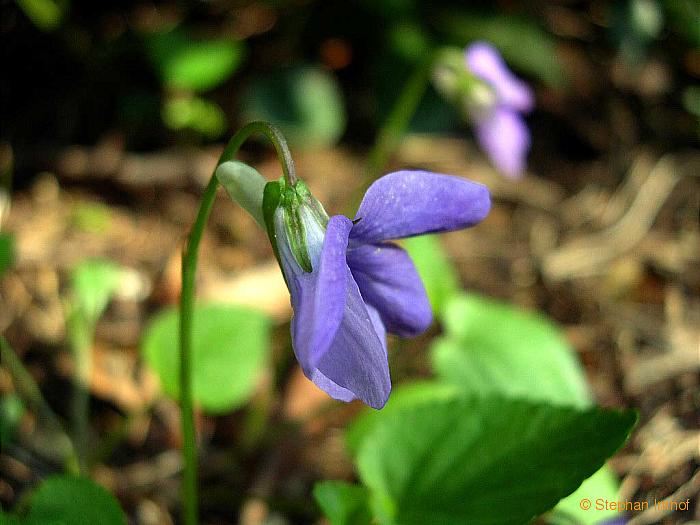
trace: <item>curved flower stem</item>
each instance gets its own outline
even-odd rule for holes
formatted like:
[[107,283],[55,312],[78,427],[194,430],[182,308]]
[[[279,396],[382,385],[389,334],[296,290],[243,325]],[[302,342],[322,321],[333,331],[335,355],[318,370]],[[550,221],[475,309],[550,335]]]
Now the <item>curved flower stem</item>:
[[[197,476],[197,457],[192,388],[192,326],[194,303],[195,280],[199,245],[215,199],[218,182],[217,177],[213,174],[204,192],[198,213],[183,249],[182,260],[182,285],[180,301],[180,373],[179,378],[183,443],[184,472],[183,489],[184,523],[188,525],[196,525],[198,521]],[[265,135],[273,144],[283,168],[284,177],[291,186],[296,182],[295,168],[287,143],[278,128],[266,122],[252,122],[240,129],[231,139],[219,159],[217,166],[229,160],[233,160],[240,147],[252,134],[257,132]]]

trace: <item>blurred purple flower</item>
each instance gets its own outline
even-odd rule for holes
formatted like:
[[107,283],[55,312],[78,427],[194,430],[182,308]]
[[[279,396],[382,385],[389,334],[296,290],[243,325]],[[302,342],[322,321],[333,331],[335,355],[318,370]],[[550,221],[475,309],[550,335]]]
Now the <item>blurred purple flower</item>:
[[466,48],[465,53],[467,68],[478,78],[486,83],[493,91],[493,95],[474,112],[476,127],[476,137],[482,149],[488,154],[496,168],[508,177],[516,178],[522,175],[525,168],[527,153],[530,147],[530,133],[521,115],[531,111],[534,105],[534,98],[531,89],[510,71],[497,50],[491,45],[485,42],[476,42]]
[[281,180],[266,187],[263,206],[268,230],[290,292],[294,314],[291,325],[294,352],[306,376],[333,398],[348,401],[358,398],[375,409],[383,408],[391,389],[387,357],[386,331],[403,336],[415,336],[427,329],[433,319],[424,287],[408,254],[400,247],[387,241],[426,233],[447,231],[470,227],[484,219],[490,209],[490,197],[487,187],[461,178],[421,171],[399,171],[387,175],[374,182],[365,194],[354,221],[340,214],[329,218],[301,181],[292,186]]

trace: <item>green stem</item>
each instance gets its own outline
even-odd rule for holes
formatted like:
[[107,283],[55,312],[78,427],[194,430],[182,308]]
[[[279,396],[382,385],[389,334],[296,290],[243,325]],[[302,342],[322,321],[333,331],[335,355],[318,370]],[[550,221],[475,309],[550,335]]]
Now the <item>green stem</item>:
[[65,450],[65,466],[67,471],[72,474],[79,474],[79,462],[73,445],[56,415],[46,401],[33,378],[23,365],[20,359],[4,337],[0,336],[0,355],[3,364],[9,371],[18,394],[35,410],[40,419],[49,423],[56,433],[57,440],[56,445]]
[[[179,378],[183,442],[184,472],[183,489],[184,521],[185,525],[196,525],[198,520],[197,477],[197,457],[192,388],[192,326],[194,303],[195,280],[199,245],[215,199],[218,181],[213,174],[203,194],[198,213],[183,250],[182,261],[182,286],[180,302],[180,374]],[[279,159],[282,164],[284,176],[289,184],[296,184],[296,178],[294,164],[287,143],[280,131],[273,125],[263,122],[252,122],[241,129],[232,137],[217,163],[217,167],[224,162],[234,159],[241,145],[254,133],[262,133],[273,143]]]
[[369,154],[364,177],[364,185],[358,191],[361,196],[377,177],[388,162],[391,156],[399,146],[421,101],[429,83],[433,57],[431,52],[425,59],[421,61],[404,86],[386,121],[380,130],[374,145]]
[[73,376],[73,390],[71,428],[73,441],[79,462],[80,471],[83,475],[88,473],[88,464],[87,460],[88,446],[90,387],[90,377],[92,366],[92,341],[94,334],[94,330],[78,311],[73,311],[68,318],[70,344],[75,369]]

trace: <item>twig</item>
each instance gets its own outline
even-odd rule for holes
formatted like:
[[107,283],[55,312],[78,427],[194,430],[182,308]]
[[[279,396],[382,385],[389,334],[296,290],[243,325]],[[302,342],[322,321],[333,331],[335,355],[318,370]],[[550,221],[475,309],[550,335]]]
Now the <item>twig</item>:
[[544,273],[550,281],[559,281],[570,278],[595,275],[602,271],[611,260],[631,249],[644,237],[651,227],[660,209],[681,177],[676,171],[676,164],[672,156],[665,156],[657,163],[640,189],[636,198],[625,215],[615,224],[604,231],[587,236],[562,247],[545,257],[542,265]]

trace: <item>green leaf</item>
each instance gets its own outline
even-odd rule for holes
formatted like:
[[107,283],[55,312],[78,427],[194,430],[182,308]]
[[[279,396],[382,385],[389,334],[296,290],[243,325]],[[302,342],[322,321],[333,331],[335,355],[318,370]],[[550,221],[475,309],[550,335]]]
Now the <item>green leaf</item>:
[[0,525],[21,525],[24,523],[23,519],[16,515],[3,512],[0,508]]
[[592,401],[586,380],[574,352],[557,327],[545,318],[535,314],[519,310],[509,305],[474,295],[460,295],[450,301],[444,311],[443,320],[447,335],[435,341],[431,348],[433,367],[440,378],[452,384],[460,386],[465,392],[522,398],[580,407],[590,406]]
[[44,480],[30,500],[30,506],[26,522],[31,523],[49,523],[59,525],[125,525],[127,520],[116,499],[107,491],[87,478],[67,476],[53,476]]
[[493,13],[465,10],[450,10],[449,14],[443,11],[438,17],[438,27],[447,34],[455,45],[465,46],[476,40],[487,40],[497,47],[507,62],[520,71],[534,75],[555,88],[561,86],[565,79],[556,51],[556,42],[553,37],[531,19],[507,14]]
[[322,69],[311,67],[296,67],[280,71],[273,75],[263,76],[253,80],[243,96],[242,101],[243,120],[264,120],[278,125],[291,144],[301,147],[316,147],[331,146],[338,141],[345,129],[346,123],[346,115],[340,87],[335,77]]
[[14,264],[15,257],[14,242],[14,237],[8,233],[2,233],[0,236],[0,277]]
[[[247,307],[223,305],[197,305],[194,310],[193,329],[193,394],[196,401],[207,411],[213,413],[223,413],[241,405],[249,399],[267,362],[269,352],[270,324],[268,318],[263,314]],[[159,376],[164,392],[171,397],[177,398],[179,394],[179,348],[178,344],[179,316],[176,309],[168,309],[158,314],[148,325],[142,343],[142,352],[147,363]]]
[[0,426],[0,445],[4,445],[8,443],[12,437],[25,411],[24,406],[21,400],[17,395],[11,393],[3,395],[0,399],[0,419],[2,423]]
[[216,138],[222,135],[227,127],[226,115],[217,104],[199,97],[186,95],[169,98],[163,103],[162,118],[166,126],[174,130],[190,129],[207,138]]
[[118,287],[121,273],[120,267],[106,260],[94,259],[79,263],[72,272],[72,287],[76,310],[81,313],[89,324],[95,324],[104,311]]
[[164,84],[170,88],[193,91],[206,91],[216,87],[228,79],[242,62],[244,47],[239,41],[224,39],[194,40],[180,27],[166,33],[153,34],[148,41],[148,45],[151,58],[159,71]]
[[66,2],[56,2],[53,0],[17,0],[18,4],[28,18],[41,30],[46,32],[57,28],[63,17],[63,5]]
[[371,521],[371,512],[369,507],[368,494],[367,490],[363,487],[339,481],[324,481],[314,485],[313,494],[317,502],[332,525],[369,525]]
[[381,411],[366,409],[354,420],[346,430],[345,440],[349,450],[353,455],[357,454],[366,436],[370,434],[375,425],[395,412],[406,408],[429,403],[455,399],[463,394],[462,390],[457,386],[435,381],[417,381],[394,388],[386,405]]
[[599,470],[589,478],[573,493],[558,503],[552,513],[553,517],[560,516],[568,520],[574,519],[577,524],[584,525],[597,525],[608,519],[619,516],[619,512],[615,510],[597,510],[594,504],[589,510],[583,510],[580,504],[581,500],[587,499],[594,502],[598,499],[604,499],[610,501],[618,501],[619,482],[615,474],[606,466]]
[[696,48],[696,52],[700,47],[700,23],[697,22],[700,20],[700,3],[696,0],[665,0],[663,3],[664,8],[669,24],[674,32],[679,34],[686,39],[689,44]]
[[402,244],[411,257],[425,286],[433,310],[437,316],[442,312],[448,300],[460,291],[460,282],[457,270],[450,260],[437,236],[425,235],[406,239]]
[[389,413],[378,422],[363,442],[357,457],[360,478],[371,491],[375,513],[382,524],[421,525],[428,523],[447,525],[519,525],[552,508],[559,499],[571,493],[625,442],[636,420],[635,413],[600,409],[581,410],[496,398],[461,398],[419,404]]

